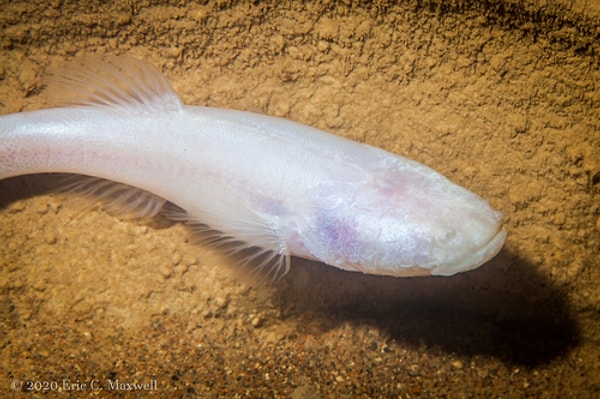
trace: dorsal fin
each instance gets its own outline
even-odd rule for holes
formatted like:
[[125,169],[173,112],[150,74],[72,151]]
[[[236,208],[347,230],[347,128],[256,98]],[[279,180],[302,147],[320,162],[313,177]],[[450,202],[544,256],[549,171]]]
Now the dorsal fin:
[[93,106],[103,106],[118,109],[125,109],[150,112],[180,110],[183,104],[168,81],[161,72],[150,63],[127,56],[89,56],[79,57],[62,67],[49,70],[46,80],[48,87],[46,91],[48,106],[70,106],[74,105]]

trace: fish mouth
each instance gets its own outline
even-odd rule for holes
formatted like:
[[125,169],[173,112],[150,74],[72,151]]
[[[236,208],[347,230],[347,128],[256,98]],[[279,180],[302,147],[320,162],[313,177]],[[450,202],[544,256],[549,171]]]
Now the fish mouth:
[[460,257],[451,265],[446,264],[443,268],[437,269],[433,269],[431,272],[432,275],[449,276],[459,273],[469,271],[477,268],[488,262],[498,254],[502,248],[507,236],[507,232],[503,227],[499,227],[495,234],[477,250],[467,256]]
[[481,256],[481,260],[478,264],[474,264],[473,268],[476,268],[486,263],[496,256],[499,253],[503,246],[507,236],[507,231],[501,227],[493,237],[479,250],[472,256],[477,257]]
[[415,265],[405,266],[395,269],[366,270],[359,267],[352,269],[348,268],[347,270],[357,271],[369,274],[378,274],[396,277],[442,276],[450,276],[475,269],[486,263],[496,256],[502,248],[508,233],[503,227],[499,226],[495,233],[483,244],[479,248],[473,252],[464,252],[452,260],[431,266]]

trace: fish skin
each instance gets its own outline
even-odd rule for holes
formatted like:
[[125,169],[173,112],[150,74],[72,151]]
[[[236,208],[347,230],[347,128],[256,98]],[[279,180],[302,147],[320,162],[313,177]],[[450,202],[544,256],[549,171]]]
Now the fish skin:
[[[154,195],[159,209],[166,199],[186,212],[173,216],[211,234],[213,243],[226,244],[235,252],[254,247],[263,248],[267,258],[254,258],[277,273],[288,272],[291,255],[319,261],[341,269],[389,276],[451,275],[478,267],[496,255],[505,241],[506,233],[501,224],[502,214],[492,209],[485,200],[452,182],[437,172],[413,160],[282,118],[247,112],[206,107],[183,105],[162,74],[146,62],[127,57],[108,57],[103,59],[87,58],[76,61],[54,75],[55,88],[51,90],[59,107],[0,116],[0,179],[18,175],[52,172],[73,173],[111,180]],[[154,216],[144,211],[139,216]]]

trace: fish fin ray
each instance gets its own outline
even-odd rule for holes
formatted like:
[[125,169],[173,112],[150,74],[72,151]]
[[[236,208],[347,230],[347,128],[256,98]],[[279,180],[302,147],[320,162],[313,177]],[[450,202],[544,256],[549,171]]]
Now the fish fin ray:
[[289,252],[280,248],[265,248],[261,246],[254,245],[248,242],[237,239],[203,225],[197,224],[190,225],[195,238],[201,245],[211,249],[215,249],[233,262],[237,268],[244,270],[249,270],[252,277],[259,277],[260,280],[278,281],[289,272],[291,260],[291,256]]
[[67,195],[75,194],[75,197],[82,200],[84,205],[84,209],[99,201],[102,205],[103,209],[112,215],[127,218],[151,218],[157,215],[162,209],[166,202],[166,200],[149,192],[129,185],[91,176],[75,175],[64,175],[59,177],[57,181],[59,188],[58,193]]
[[127,56],[104,56],[88,55],[74,59],[62,67],[49,69],[45,81],[47,83],[46,100],[49,106],[102,106],[120,110],[124,109],[151,112],[168,110],[172,111],[181,109],[183,104],[166,78],[158,69],[148,62]]
[[291,255],[287,246],[279,231],[279,227],[276,220],[253,209],[249,206],[236,200],[234,196],[224,188],[212,187],[210,196],[206,195],[200,196],[198,206],[193,209],[184,210],[180,208],[171,206],[166,207],[161,214],[173,220],[184,222],[190,226],[195,238],[201,245],[217,249],[242,267],[253,268],[257,274],[276,280],[284,276],[290,270]]

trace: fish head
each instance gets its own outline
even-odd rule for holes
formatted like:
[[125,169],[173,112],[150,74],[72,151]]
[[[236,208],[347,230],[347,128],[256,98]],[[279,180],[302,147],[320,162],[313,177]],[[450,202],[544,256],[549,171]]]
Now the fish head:
[[502,212],[495,211],[485,200],[434,171],[415,162],[417,166],[408,170],[387,171],[366,183],[334,183],[319,192],[320,206],[311,218],[310,233],[305,235],[303,245],[312,257],[341,269],[379,275],[402,276],[437,275],[447,276],[477,268],[495,256],[504,244],[506,233],[502,226]]

